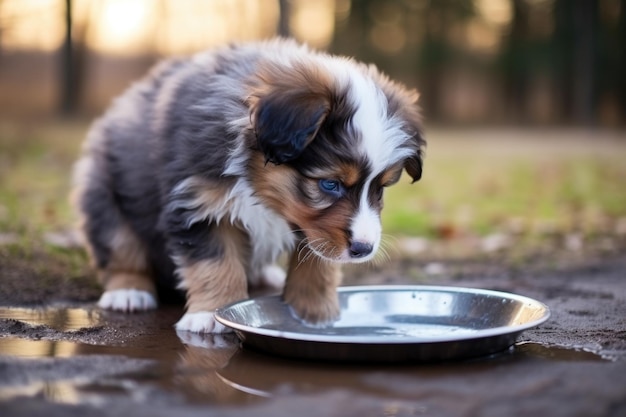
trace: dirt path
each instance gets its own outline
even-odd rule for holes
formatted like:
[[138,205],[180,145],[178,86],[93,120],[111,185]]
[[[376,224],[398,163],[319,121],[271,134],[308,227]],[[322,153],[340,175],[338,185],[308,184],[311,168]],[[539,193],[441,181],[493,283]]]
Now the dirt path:
[[[0,316],[0,408],[2,416],[193,416],[197,415],[244,416],[498,416],[533,415],[568,416],[626,416],[626,257],[612,256],[557,264],[543,261],[522,268],[483,260],[420,262],[399,261],[378,269],[349,273],[346,283],[430,284],[475,287],[513,292],[535,298],[551,307],[552,319],[538,328],[523,333],[515,349],[492,357],[446,364],[348,365],[291,361],[242,350],[234,337],[218,338],[177,336],[171,326],[183,312],[180,307],[164,307],[153,313],[128,316],[101,312],[92,306],[97,290],[88,278],[73,280],[74,290],[51,291],[65,279],[61,274],[46,277],[52,281],[38,287],[30,281],[37,273],[25,267],[22,275],[3,264]],[[5,288],[13,289],[12,299]]]

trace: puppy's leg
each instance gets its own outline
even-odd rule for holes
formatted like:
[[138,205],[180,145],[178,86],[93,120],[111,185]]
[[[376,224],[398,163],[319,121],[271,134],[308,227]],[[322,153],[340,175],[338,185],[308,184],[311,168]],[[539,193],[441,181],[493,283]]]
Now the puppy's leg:
[[148,271],[147,258],[145,248],[129,227],[121,225],[111,234],[108,248],[110,252],[106,265],[98,271],[99,278],[105,289],[98,303],[101,308],[129,312],[153,309],[157,307],[155,286],[151,276]]
[[80,217],[80,229],[84,238],[84,242],[92,262],[98,270],[98,277],[105,290],[99,302],[101,308],[131,312],[152,309],[157,305],[155,287],[149,269],[145,245],[127,223],[120,211],[107,174],[106,164],[96,155],[89,154],[83,157],[76,165],[74,172],[74,187],[71,200]]
[[284,300],[290,305],[299,318],[312,325],[323,325],[333,321],[339,317],[340,311],[336,289],[341,282],[342,276],[340,266],[320,259],[306,246],[302,251],[294,251],[290,263],[283,295]]
[[247,234],[236,227],[229,224],[211,225],[204,224],[199,227],[206,229],[198,233],[210,233],[203,243],[211,248],[203,250],[197,248],[189,247],[185,252],[178,248],[176,258],[179,267],[177,271],[181,280],[180,288],[185,289],[187,293],[187,312],[176,325],[176,329],[180,331],[189,331],[199,333],[222,333],[230,331],[214,319],[214,309],[229,303],[243,299],[248,298],[247,283],[246,279],[248,266],[249,246]]

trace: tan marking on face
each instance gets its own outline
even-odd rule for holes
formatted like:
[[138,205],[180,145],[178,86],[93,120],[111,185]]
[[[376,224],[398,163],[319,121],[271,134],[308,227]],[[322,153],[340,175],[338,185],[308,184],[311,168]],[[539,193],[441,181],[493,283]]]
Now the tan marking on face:
[[[281,215],[290,223],[295,225],[306,237],[306,242],[319,253],[328,258],[337,258],[346,248],[348,244],[346,233],[350,222],[350,217],[355,211],[348,201],[334,201],[323,194],[319,189],[316,180],[303,179],[295,170],[284,165],[265,164],[261,157],[251,161],[251,168],[254,173],[252,182],[257,195],[271,208]],[[311,188],[308,192],[319,196],[320,201],[313,200],[313,206],[307,205],[298,189],[298,183]]]
[[[333,179],[341,181],[343,185],[349,188],[355,185],[362,177],[362,172],[358,165],[350,163],[344,163],[328,169],[322,169],[318,168],[306,173],[306,175],[315,180],[326,179]],[[317,180],[315,184],[317,187]]]
[[251,181],[256,195],[262,199],[268,206],[289,221],[293,223],[293,206],[296,205],[307,212],[305,215],[311,215],[313,210],[303,204],[299,200],[297,187],[299,176],[297,172],[285,165],[275,165],[271,163],[266,164],[261,154],[257,154],[251,158],[249,168],[251,174]]
[[337,259],[348,246],[348,236],[346,235],[351,219],[354,214],[354,209],[348,201],[341,201],[336,203],[330,208],[326,210],[323,216],[307,219],[303,219],[302,228],[306,230],[306,234],[309,246],[324,257],[331,259]]
[[359,167],[353,164],[345,164],[341,166],[341,174],[339,178],[343,183],[347,187],[352,187],[361,179],[362,175],[361,171]]
[[386,170],[383,174],[380,179],[380,184],[383,186],[389,186],[394,184],[398,182],[401,176],[403,167],[402,165],[397,165]]

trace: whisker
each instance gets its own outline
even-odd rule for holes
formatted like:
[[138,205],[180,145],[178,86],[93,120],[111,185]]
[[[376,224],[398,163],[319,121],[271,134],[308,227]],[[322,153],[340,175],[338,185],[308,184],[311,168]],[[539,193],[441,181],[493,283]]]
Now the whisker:
[[387,241],[388,242],[391,240],[395,242],[395,243],[399,242],[399,241],[398,237],[392,234],[382,234],[382,236],[381,237],[383,241]]
[[[317,242],[324,239],[319,238],[309,242],[308,238],[306,238],[302,240],[301,245],[302,246],[298,251],[298,266],[304,262],[311,256],[312,256],[312,249],[314,245]],[[306,252],[304,256],[302,256],[303,251],[308,248],[311,251]]]
[[[331,259],[334,255],[335,247],[333,246],[329,248],[328,247],[332,243],[328,241],[324,241],[322,244],[316,247],[317,257],[317,261],[318,265],[320,265],[327,262],[327,257],[331,257]],[[321,256],[321,255],[325,255],[326,256]]]
[[377,266],[385,263],[391,261],[391,258],[386,248],[381,245],[378,252],[374,257],[372,260],[372,264]]
[[[310,250],[305,256],[300,263],[301,263],[310,259],[310,257],[315,256],[319,258],[318,254],[323,252],[325,248],[328,244],[329,243],[322,238],[318,238],[313,241],[309,242],[309,248]],[[322,242],[318,244],[319,240],[320,241]]]
[[304,238],[299,244],[297,248],[298,256],[298,260],[300,260],[302,253],[305,249],[309,247],[308,239]]
[[386,234],[381,236],[381,241],[380,248],[388,259],[388,260],[392,260],[391,259],[390,253],[397,253],[398,249],[398,245],[399,239],[395,236]]

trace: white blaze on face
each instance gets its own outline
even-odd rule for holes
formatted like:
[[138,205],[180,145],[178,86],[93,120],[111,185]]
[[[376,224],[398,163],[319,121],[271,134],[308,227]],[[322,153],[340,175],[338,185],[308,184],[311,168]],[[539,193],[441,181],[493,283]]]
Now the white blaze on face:
[[380,244],[382,229],[380,216],[377,210],[371,207],[368,198],[369,190],[371,183],[371,179],[369,179],[364,187],[360,198],[359,207],[354,217],[350,228],[351,234],[352,242],[359,242],[371,245],[374,248],[370,254],[361,258],[350,259],[353,262],[364,262],[372,259],[375,255]]
[[371,245],[373,249],[371,253],[366,256],[354,258],[350,256],[350,247],[346,248],[337,260],[344,262],[362,262],[372,259],[380,245],[382,231],[380,215],[377,208],[371,207],[368,197],[374,178],[390,167],[411,156],[412,152],[409,147],[404,146],[409,138],[399,117],[388,114],[388,100],[382,90],[376,85],[375,81],[360,68],[355,66],[350,68],[350,61],[338,61],[331,59],[324,63],[327,69],[333,74],[339,85],[349,87],[348,98],[355,111],[351,123],[354,130],[359,133],[360,139],[357,152],[368,162],[369,173],[359,199],[359,206],[353,216],[350,228],[351,242],[358,242]]
[[[368,162],[371,173],[366,182],[361,194],[358,209],[353,218],[350,230],[353,242],[360,242],[372,245],[373,251],[368,255],[361,258],[350,259],[351,262],[361,262],[369,260],[374,256],[380,244],[382,231],[380,214],[376,208],[371,207],[368,197],[373,179],[387,168],[410,155],[410,150],[401,148],[408,138],[403,129],[399,119],[387,115],[388,109],[387,98],[371,79],[357,73],[350,78],[350,98],[356,110],[352,120],[353,126],[361,135],[360,152]],[[349,258],[349,252],[344,255]]]
[[373,173],[380,173],[390,166],[410,156],[412,152],[409,148],[404,146],[409,137],[403,129],[403,122],[396,116],[388,114],[388,101],[381,89],[377,87],[371,79],[358,74],[350,79],[351,87],[350,98],[356,110],[352,122],[355,129],[360,132],[361,137],[360,150],[369,162]]

